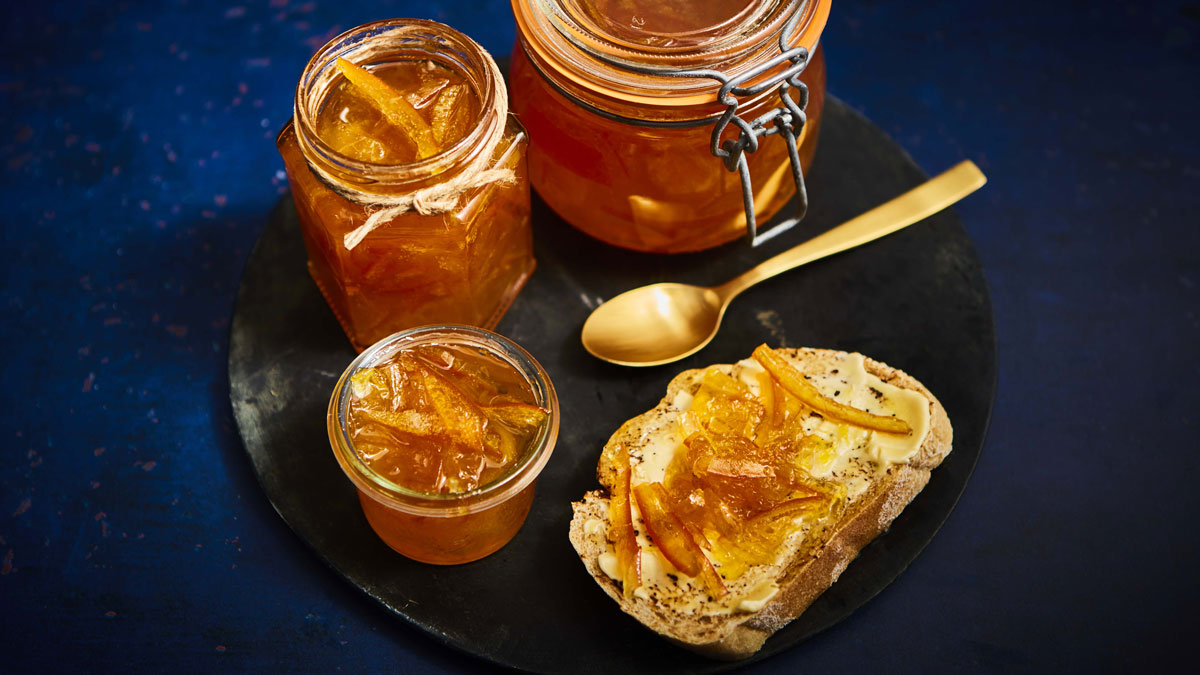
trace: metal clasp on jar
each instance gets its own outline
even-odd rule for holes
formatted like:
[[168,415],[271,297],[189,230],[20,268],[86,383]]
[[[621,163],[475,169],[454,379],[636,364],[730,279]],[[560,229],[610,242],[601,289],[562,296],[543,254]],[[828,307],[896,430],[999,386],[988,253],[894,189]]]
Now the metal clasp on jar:
[[[779,55],[733,78],[713,69],[673,70],[637,65],[592,55],[613,66],[644,74],[677,78],[705,78],[715,80],[721,84],[717,98],[727,109],[715,120],[710,146],[711,153],[722,160],[727,170],[739,172],[748,233],[752,246],[756,246],[789,229],[802,220],[807,212],[808,201],[797,141],[807,120],[805,111],[809,100],[809,89],[799,78],[809,63],[810,51],[803,47],[788,47],[785,37],[793,33],[801,14],[797,12],[783,25],[778,41]],[[759,137],[780,134],[784,137],[796,187],[797,208],[794,217],[786,219],[763,233],[758,230],[753,190],[746,154],[757,152],[759,145]],[[738,115],[739,97],[754,96],[777,87],[782,105],[749,122]],[[690,126],[696,123],[647,122],[618,117],[574,99],[585,107],[605,117],[632,124],[657,127]],[[790,61],[790,66],[770,78],[748,87],[742,85]],[[740,130],[737,138],[721,142],[721,138],[730,123]],[[793,88],[800,92],[800,102],[793,100],[790,92]]]

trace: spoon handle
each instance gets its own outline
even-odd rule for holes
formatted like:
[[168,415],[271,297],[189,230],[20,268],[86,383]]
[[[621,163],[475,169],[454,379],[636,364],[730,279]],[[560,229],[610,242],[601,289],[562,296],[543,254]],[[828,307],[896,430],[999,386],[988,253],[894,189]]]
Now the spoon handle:
[[976,190],[986,182],[986,178],[974,163],[967,160],[907,192],[785,252],[767,260],[726,283],[717,289],[727,301],[754,284],[818,259],[864,244],[902,229],[931,215],[953,204]]

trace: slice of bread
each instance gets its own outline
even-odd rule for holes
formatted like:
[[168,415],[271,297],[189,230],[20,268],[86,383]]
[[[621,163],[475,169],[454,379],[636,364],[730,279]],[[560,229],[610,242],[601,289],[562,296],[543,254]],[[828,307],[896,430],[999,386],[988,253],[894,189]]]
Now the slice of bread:
[[[724,602],[715,602],[698,582],[675,573],[666,575],[681,587],[668,592],[649,585],[627,598],[620,583],[606,572],[601,558],[613,555],[608,533],[609,495],[619,476],[614,459],[616,452],[628,452],[637,465],[652,442],[669,428],[677,427],[678,418],[700,386],[704,370],[690,370],[679,374],[669,384],[666,396],[657,407],[627,422],[607,441],[596,471],[604,490],[591,491],[574,506],[569,538],[587,569],[603,590],[619,603],[621,609],[670,641],[713,658],[735,660],[752,656],[768,637],[802,613],[824,590],[831,586],[864,546],[884,531],[929,481],[930,473],[951,451],[952,429],[945,411],[932,393],[910,375],[860,355],[821,349],[775,349],[806,376],[827,379],[852,360],[861,359],[862,369],[884,383],[920,394],[928,403],[928,418],[919,447],[897,462],[876,456],[861,474],[858,485],[847,498],[844,515],[833,523],[825,522],[820,528],[800,527],[804,531],[786,540],[774,563],[755,565],[735,579],[725,579],[729,594]],[[728,374],[740,372],[732,365],[713,366]],[[747,360],[736,367],[758,367]],[[669,571],[673,571],[669,563],[662,564]]]

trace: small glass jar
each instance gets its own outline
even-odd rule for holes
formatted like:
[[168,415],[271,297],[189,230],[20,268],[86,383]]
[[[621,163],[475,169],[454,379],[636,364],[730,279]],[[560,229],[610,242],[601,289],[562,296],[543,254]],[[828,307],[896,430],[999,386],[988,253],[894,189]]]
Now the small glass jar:
[[[356,27],[329,42],[314,55],[304,70],[296,90],[294,117],[280,133],[276,142],[285,164],[308,255],[308,269],[357,351],[397,331],[419,325],[450,323],[494,327],[534,269],[526,161],[527,133],[507,110],[507,90],[490,56],[477,44],[446,25],[422,20],[387,20]],[[329,96],[343,80],[336,65],[339,56],[370,70],[403,62],[429,62],[455,72],[469,84],[480,104],[480,114],[461,139],[431,156],[404,164],[379,164],[357,160],[339,153],[317,134],[318,119]],[[478,168],[507,170],[507,179],[469,183],[449,207],[419,208],[415,205],[398,215],[391,215],[356,241],[371,216],[397,200],[445,187],[464,175],[478,175]],[[481,156],[491,146],[491,157]]]
[[[331,397],[327,418],[328,435],[338,463],[357,488],[362,509],[373,530],[390,548],[411,559],[434,564],[460,564],[483,558],[504,546],[518,531],[530,510],[537,478],[552,454],[558,435],[560,416],[556,392],[545,370],[527,351],[508,339],[490,331],[466,326],[436,325],[400,332],[381,341],[360,354],[339,378]],[[536,404],[548,412],[545,423],[514,465],[495,479],[467,492],[428,493],[405,488],[380,474],[357,451],[348,428],[348,414],[352,392],[350,380],[356,371],[389,362],[400,352],[427,345],[463,347],[481,350],[510,366],[530,385]]]
[[[705,3],[665,0],[585,1],[579,0],[511,0],[519,30],[509,75],[514,110],[531,134],[529,178],[543,200],[571,225],[602,241],[634,250],[671,253],[708,249],[747,234],[741,178],[710,152],[713,123],[724,111],[715,79],[651,74],[672,71],[716,70],[731,78],[745,76],[754,84],[780,74],[788,64],[780,65],[757,77],[750,72],[780,55],[779,37],[789,20],[796,18],[792,34],[784,36],[788,47],[805,47],[810,54],[800,79],[808,88],[807,119],[797,140],[802,168],[807,171],[814,157],[825,93],[825,65],[818,41],[828,17],[830,0],[716,0]],[[748,160],[757,224],[764,224],[794,196],[796,187],[785,141],[779,133],[763,137]],[[737,115],[748,122],[781,105],[777,86],[740,98]],[[721,139],[733,139],[738,128],[731,124]]]

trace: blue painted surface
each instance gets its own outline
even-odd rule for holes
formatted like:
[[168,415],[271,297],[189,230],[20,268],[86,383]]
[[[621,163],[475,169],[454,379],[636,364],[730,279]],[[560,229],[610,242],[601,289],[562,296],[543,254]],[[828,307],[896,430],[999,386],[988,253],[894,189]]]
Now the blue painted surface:
[[[232,423],[225,374],[228,322],[242,267],[272,205],[287,188],[272,137],[289,116],[294,82],[312,50],[339,31],[379,17],[429,17],[452,23],[496,54],[507,54],[515,29],[505,2],[175,2],[25,3],[0,9],[0,224],[0,344],[3,348],[0,477],[0,671],[155,669],[451,672],[484,667],[410,630],[325,569],[281,522],[259,490]],[[923,4],[837,0],[826,36],[830,89],[889,132],[930,173],[971,157],[992,179],[986,189],[957,208],[982,257],[996,307],[1000,382],[988,444],[966,494],[938,537],[895,584],[844,623],[752,670],[763,672],[846,670],[1124,670],[1176,661],[1189,647],[1184,625],[1200,604],[1197,404],[1200,285],[1200,3],[947,2]]]

